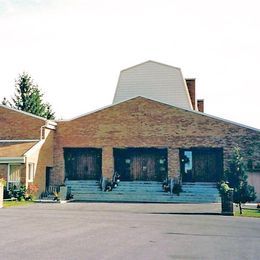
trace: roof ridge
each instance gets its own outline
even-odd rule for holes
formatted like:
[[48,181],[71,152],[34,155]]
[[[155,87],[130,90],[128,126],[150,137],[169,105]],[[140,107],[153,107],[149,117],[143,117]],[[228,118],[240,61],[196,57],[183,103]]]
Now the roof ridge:
[[174,68],[180,70],[182,70],[178,67],[177,67],[170,65],[159,62],[152,60],[148,60],[144,62],[142,62],[140,63],[126,68],[120,71],[120,73],[122,72],[136,67],[147,63],[155,63],[160,65],[165,66],[172,68]]
[[183,108],[173,105],[157,100],[150,98],[145,97],[138,95],[140,96],[136,96],[129,99],[126,99],[116,103],[102,107],[100,108],[81,115],[70,119],[64,120],[57,120],[57,122],[67,122],[75,120],[80,118],[86,116],[96,113],[105,109],[107,109],[115,106],[125,102],[139,98],[150,100],[154,102],[157,102],[170,107],[175,108],[189,112],[197,114],[221,121],[242,127],[248,129],[255,131],[260,132],[260,129],[249,126],[242,124],[229,120],[225,119],[199,111],[191,110]]
[[4,107],[3,108],[11,110],[17,112],[24,114],[28,116],[29,116],[42,120],[47,121],[48,119],[35,115],[31,113],[16,109],[17,108],[12,108],[6,105],[0,104],[0,107]]

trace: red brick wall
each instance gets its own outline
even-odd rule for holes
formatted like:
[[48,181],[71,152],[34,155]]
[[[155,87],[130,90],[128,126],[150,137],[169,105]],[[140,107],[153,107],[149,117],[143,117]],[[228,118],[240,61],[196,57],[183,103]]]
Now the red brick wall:
[[7,181],[8,166],[7,164],[0,164],[0,179],[3,179]]
[[43,119],[39,119],[7,108],[0,106],[0,140],[2,139],[6,140],[7,139],[39,139],[40,137],[40,128],[43,124],[44,126],[45,120]]
[[[103,171],[106,176],[111,175],[113,170],[113,166],[112,147],[166,147],[171,150],[170,155],[174,159],[179,148],[200,147],[224,147],[224,165],[230,157],[233,148],[236,144],[242,147],[245,155],[260,162],[260,132],[255,131],[202,115],[176,108],[157,102],[139,97],[119,104],[79,118],[71,121],[58,122],[55,138],[54,161],[55,166],[54,171],[56,178],[53,182],[61,182],[64,178],[64,170],[63,147],[94,147],[103,148],[103,160],[102,167]],[[179,172],[179,163],[174,160],[169,160],[169,176],[177,176]],[[249,148],[252,150],[250,156],[246,155]]]

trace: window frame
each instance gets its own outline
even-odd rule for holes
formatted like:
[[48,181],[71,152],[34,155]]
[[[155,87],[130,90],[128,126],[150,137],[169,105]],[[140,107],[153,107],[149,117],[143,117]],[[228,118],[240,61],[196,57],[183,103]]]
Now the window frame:
[[[35,163],[28,163],[28,176],[27,181],[29,182],[33,182],[35,177]],[[31,171],[32,169],[32,173]]]
[[8,184],[18,184],[15,186],[19,187],[21,183],[21,173],[20,171],[19,181],[12,181],[10,180],[11,166],[21,166],[21,164],[17,163],[9,163],[8,165],[7,180],[7,189],[8,191],[10,189],[10,185]]

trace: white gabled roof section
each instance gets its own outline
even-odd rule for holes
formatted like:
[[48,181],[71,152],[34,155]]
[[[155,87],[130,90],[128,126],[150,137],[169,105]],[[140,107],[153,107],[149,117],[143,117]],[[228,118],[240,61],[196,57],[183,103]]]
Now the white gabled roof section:
[[190,110],[193,110],[191,101],[185,79],[184,79],[180,68],[175,67],[163,64],[153,61],[148,61],[121,71],[118,82],[114,98],[113,103],[117,103],[124,100],[130,99],[134,97],[140,96],[151,99],[171,105]]
[[31,156],[32,155],[39,151],[43,145],[45,141],[45,139],[43,139],[38,142],[25,153],[24,154],[25,157]]

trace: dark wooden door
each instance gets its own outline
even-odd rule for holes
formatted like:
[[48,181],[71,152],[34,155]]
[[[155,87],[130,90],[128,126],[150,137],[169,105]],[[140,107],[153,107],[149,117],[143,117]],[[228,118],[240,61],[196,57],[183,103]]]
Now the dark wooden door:
[[208,173],[208,162],[207,153],[204,151],[194,151],[193,154],[193,164],[192,179],[193,181],[202,182],[206,181]]
[[137,154],[132,157],[132,176],[134,180],[147,180],[147,181],[156,179],[157,172],[156,171],[156,162],[157,156],[154,154]]
[[192,177],[193,181],[202,182],[214,182],[219,181],[220,177],[222,173],[222,154],[220,149],[207,149],[203,150],[203,149],[199,150],[199,149],[193,151],[193,164]]
[[102,151],[101,149],[91,148],[64,148],[65,170],[65,176],[70,180],[98,180],[101,178],[102,164]]
[[115,163],[115,167],[116,171],[120,174],[121,180],[126,181],[136,180],[141,181],[162,181],[166,178],[167,174],[167,149],[143,148],[130,148],[122,150],[118,149],[114,152]]

